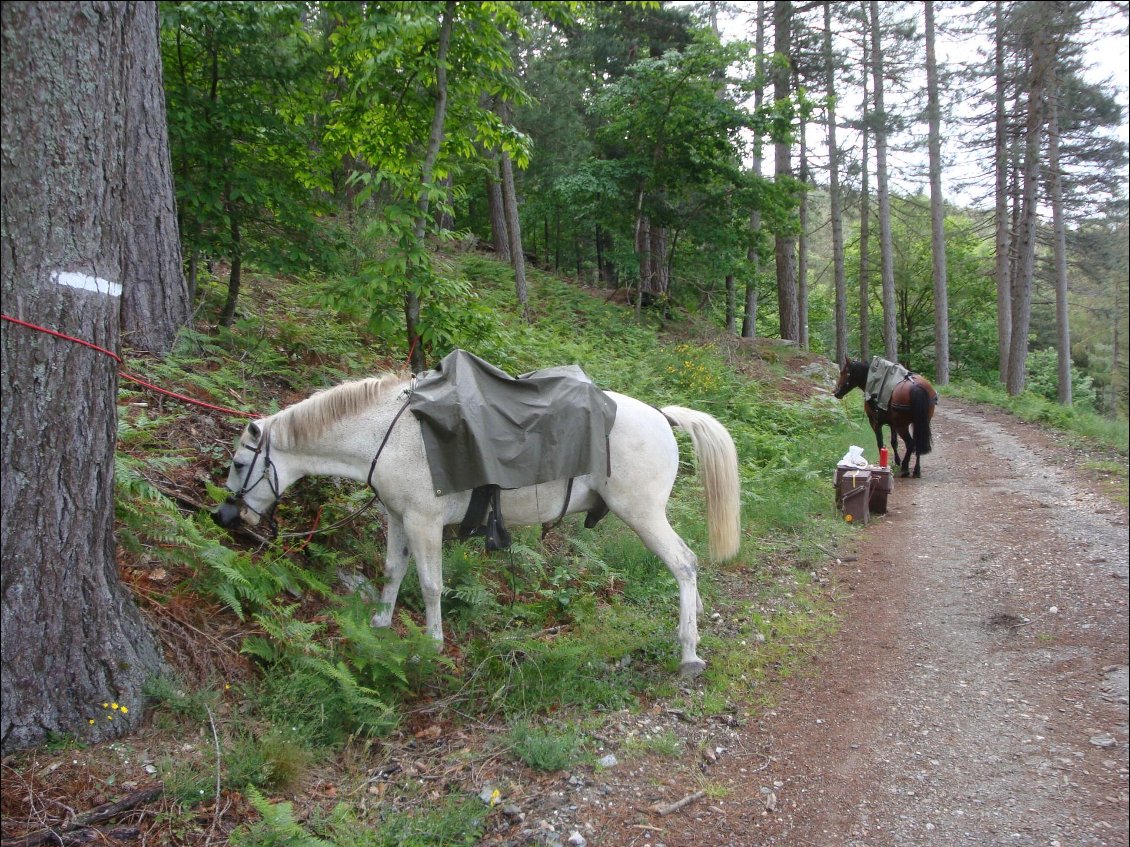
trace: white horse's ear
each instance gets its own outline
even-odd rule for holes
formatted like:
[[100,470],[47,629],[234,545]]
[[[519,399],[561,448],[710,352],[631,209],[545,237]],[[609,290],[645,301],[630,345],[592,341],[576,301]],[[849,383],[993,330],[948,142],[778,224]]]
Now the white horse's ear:
[[248,435],[257,443],[260,439],[262,434],[259,425],[255,422],[248,423]]

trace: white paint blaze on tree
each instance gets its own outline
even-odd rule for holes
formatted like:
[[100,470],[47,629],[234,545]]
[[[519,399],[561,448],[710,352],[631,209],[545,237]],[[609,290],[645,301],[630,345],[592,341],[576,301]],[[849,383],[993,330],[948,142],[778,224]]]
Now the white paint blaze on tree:
[[[0,273],[5,314],[117,351],[123,331],[149,351],[167,349],[189,310],[181,268],[164,117],[156,4],[5,2],[2,7],[2,269]],[[40,744],[57,732],[90,741],[115,736],[134,725],[141,715],[142,684],[161,667],[157,646],[118,575],[114,554],[113,522],[117,363],[106,354],[5,321],[0,342],[2,403],[2,656],[0,730],[3,752]]]

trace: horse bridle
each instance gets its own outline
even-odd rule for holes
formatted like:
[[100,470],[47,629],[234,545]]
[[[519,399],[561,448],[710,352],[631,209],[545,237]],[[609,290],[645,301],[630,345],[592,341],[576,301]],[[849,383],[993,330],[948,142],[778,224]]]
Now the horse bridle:
[[[270,430],[268,426],[253,449],[253,456],[238,492],[228,498],[228,503],[239,508],[241,511],[245,509],[257,515],[271,530],[275,529],[272,515],[281,495],[278,483],[278,473],[270,459]],[[250,506],[243,498],[266,480],[274,499],[271,505],[265,512],[261,512]],[[263,471],[257,480],[251,485],[251,481],[256,465],[261,457],[263,461]]]

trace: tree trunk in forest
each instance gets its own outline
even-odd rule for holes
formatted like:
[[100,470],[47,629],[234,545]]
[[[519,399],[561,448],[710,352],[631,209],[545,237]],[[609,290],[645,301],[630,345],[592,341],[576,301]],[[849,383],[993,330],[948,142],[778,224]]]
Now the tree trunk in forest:
[[504,150],[500,150],[500,160],[502,168],[502,193],[508,231],[511,263],[515,276],[515,288],[517,300],[522,310],[524,320],[528,323],[530,319],[529,315],[525,258],[522,241],[512,162],[509,156]]
[[231,327],[234,321],[242,280],[242,241],[238,213],[227,203],[227,209],[230,225],[231,246],[230,267],[227,295],[225,303],[218,321],[219,326],[226,327]]
[[641,313],[644,292],[651,290],[649,248],[650,242],[649,221],[642,213],[642,189],[641,187],[635,230],[634,244],[638,268],[638,284],[635,308],[638,317]]
[[927,84],[928,89],[929,167],[934,295],[935,385],[949,385],[949,348],[948,291],[944,224],[945,214],[941,180],[940,113],[935,42],[934,7],[933,0],[925,2]]
[[[863,59],[860,78],[863,91],[862,105],[863,125],[861,143],[861,179],[859,251],[860,250],[858,287],[859,293],[860,356],[863,361],[870,361],[869,291],[870,275],[869,247],[870,231],[870,188],[869,181],[870,117],[868,86],[867,82],[871,64],[868,40],[865,36],[862,40]],[[862,19],[866,20],[866,0],[863,0]]]
[[831,0],[825,0],[823,5],[824,17],[824,34],[825,81],[828,98],[826,126],[829,162],[829,191],[833,260],[835,337],[833,362],[842,363],[848,354],[847,311],[845,257],[842,218],[842,201],[839,174],[840,153],[837,145],[835,66],[832,43]]
[[1068,277],[1066,235],[1062,190],[1062,176],[1060,168],[1060,135],[1058,102],[1059,88],[1055,59],[1050,62],[1048,92],[1048,179],[1053,221],[1053,243],[1055,278],[1058,380],[1057,399],[1063,406],[1071,406],[1073,402],[1068,296]]
[[[761,227],[761,210],[756,208],[750,215],[750,245],[747,251],[747,259],[749,263],[749,274],[745,287],[744,310],[741,331],[741,338],[752,338],[756,336],[756,320],[758,304],[758,279],[760,268],[760,259],[758,249]],[[755,51],[758,73],[761,73],[765,39],[764,29],[765,13],[764,0],[758,0]],[[761,177],[762,159],[762,141],[759,134],[753,142],[752,170],[756,177]],[[760,85],[755,89],[754,100],[754,112],[760,113],[764,97],[764,87]]]
[[883,314],[884,357],[892,361],[898,361],[897,308],[895,293],[893,248],[887,165],[887,143],[888,121],[884,104],[884,68],[878,0],[870,0],[870,31],[872,62],[875,146],[876,154],[876,181],[880,235],[881,283]]
[[1028,34],[1031,44],[1031,59],[1027,90],[1027,114],[1025,126],[1024,161],[1017,267],[1011,291],[1012,332],[1007,383],[1007,392],[1013,396],[1021,394],[1025,387],[1032,294],[1038,224],[1038,190],[1040,178],[1040,156],[1046,116],[1045,105],[1048,72],[1053,55],[1047,30],[1048,21],[1046,9],[1050,4],[1039,4],[1032,10],[1032,19],[1028,23]]
[[[122,341],[133,350],[160,354],[171,350],[178,332],[189,322],[194,299],[184,277],[166,119],[166,109],[159,38],[142,37],[133,42],[125,60],[132,63],[123,76],[133,89],[126,101],[127,154],[125,158],[125,179],[131,193],[130,203],[133,213],[129,222],[131,237],[126,240],[125,280],[147,280],[147,285],[130,285],[122,288]],[[148,13],[137,12],[145,19],[144,26],[154,26],[159,31],[159,18],[151,20]]]
[[[444,133],[448,92],[446,70],[456,5],[455,0],[447,0],[442,15],[436,51],[436,97],[429,137],[421,172],[420,195],[417,205],[417,215],[414,224],[414,237],[419,248],[423,252],[429,206],[428,194],[437,157],[444,138]],[[414,373],[422,373],[426,368],[426,355],[420,338],[420,303],[418,294],[410,289],[405,295],[406,339],[409,351],[409,366]],[[414,271],[409,267],[410,277]]]
[[[157,8],[154,4],[5,2],[2,7],[3,168],[0,288],[6,313],[116,352],[123,331],[147,349],[165,349],[187,317],[187,292],[181,271],[164,112],[154,99],[160,89]],[[156,642],[118,576],[113,535],[117,364],[110,356],[4,322],[0,342],[0,429],[5,468],[2,477],[2,625],[4,641],[0,679],[0,741],[3,753],[44,743],[54,733],[93,743],[131,730],[142,716],[142,684],[162,667]],[[99,705],[105,700],[125,706],[109,715]],[[143,290],[168,285],[166,293]],[[148,165],[157,171],[138,175]]]
[[[807,199],[809,174],[806,144],[806,122],[802,121],[799,132],[799,167],[801,186],[797,259],[797,288],[798,344],[803,350],[809,347],[808,328],[808,207]],[[799,81],[796,87],[799,89]]]
[[494,172],[487,176],[486,182],[488,206],[491,225],[492,245],[497,258],[503,261],[510,262],[509,236],[506,224],[506,218],[502,190],[498,173],[497,154],[494,154],[493,159]]
[[649,220],[648,233],[649,278],[652,285],[650,293],[657,298],[663,298],[668,294],[670,282],[670,270],[667,263],[668,233],[666,227],[652,225]]
[[[795,257],[795,235],[778,233],[775,239],[775,253],[780,335],[782,339],[796,341],[800,338]],[[792,3],[788,0],[774,0],[774,53],[786,60],[791,54],[791,31]],[[774,175],[780,185],[792,176],[790,147],[787,142],[777,141],[774,145]],[[790,60],[787,64],[775,65],[773,72],[774,86],[774,97],[777,102],[783,102],[790,97]]]
[[1004,43],[1005,37],[1002,0],[995,0],[995,37],[994,70],[996,111],[995,142],[995,276],[996,281],[999,378],[1002,383],[1006,381],[1008,370],[1008,357],[1011,341],[1010,272],[1009,164],[1008,116],[1006,110],[1006,90],[1004,72]]
[[594,225],[595,258],[596,264],[598,285],[606,285],[608,281],[605,274],[603,247],[603,232],[599,223]]
[[726,331],[729,335],[733,335],[736,331],[736,308],[737,304],[735,276],[731,273],[725,276],[726,308]]
[[455,228],[455,221],[453,213],[454,205],[454,184],[453,177],[449,174],[439,183],[444,187],[446,200],[441,212],[438,216],[437,221],[437,229],[441,231],[453,231]]

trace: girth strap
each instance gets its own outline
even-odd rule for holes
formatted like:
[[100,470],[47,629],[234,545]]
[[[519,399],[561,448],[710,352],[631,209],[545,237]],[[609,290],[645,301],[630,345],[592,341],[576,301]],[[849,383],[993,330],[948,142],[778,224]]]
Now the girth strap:
[[471,537],[484,536],[487,552],[510,547],[512,540],[511,535],[503,523],[500,507],[500,485],[483,485],[472,489],[472,493],[466,514],[459,528],[459,539],[464,540]]

